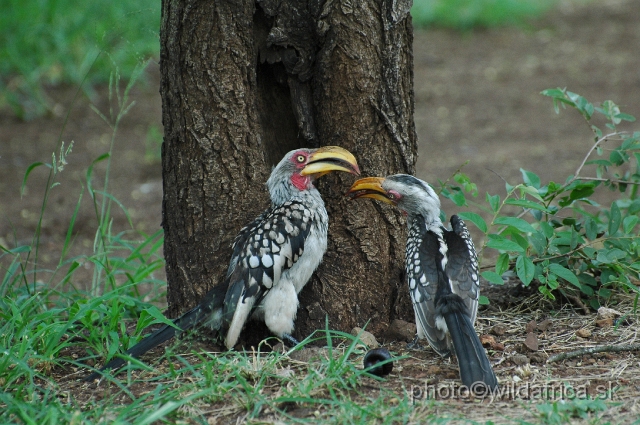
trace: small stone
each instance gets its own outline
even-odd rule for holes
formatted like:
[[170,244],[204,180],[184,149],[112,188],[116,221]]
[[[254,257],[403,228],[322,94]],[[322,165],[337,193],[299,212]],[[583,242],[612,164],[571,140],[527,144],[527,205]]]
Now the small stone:
[[487,348],[498,351],[504,351],[504,344],[501,343],[496,341],[494,337],[490,335],[485,334],[480,336],[480,340],[482,345]]
[[537,328],[537,324],[535,320],[530,320],[532,321],[528,322],[525,328],[525,330],[527,334],[531,333]]
[[552,322],[550,319],[546,319],[541,322],[537,324],[537,329],[543,332],[552,327]]
[[610,327],[613,326],[613,318],[611,317],[606,318],[597,320],[596,321],[596,326],[602,328]]
[[535,363],[544,364],[546,361],[548,357],[547,355],[541,352],[536,352],[528,354],[528,357],[531,362],[531,363]]
[[327,314],[318,302],[315,302],[307,307],[308,315],[309,313],[309,318],[312,320],[324,320]]
[[537,336],[532,332],[529,332],[526,337],[523,347],[531,351],[538,351],[539,347],[539,344]]
[[414,323],[407,322],[399,319],[394,319],[391,323],[387,329],[384,334],[384,339],[390,341],[399,341],[408,342],[412,341],[415,336],[417,331]]
[[443,368],[437,365],[431,365],[429,366],[428,366],[426,371],[428,375],[437,375],[443,372]]
[[359,336],[360,341],[369,348],[372,349],[379,347],[379,344],[374,335],[369,332],[362,329],[363,328],[356,327],[351,330],[351,335],[355,336]]
[[490,347],[496,343],[495,339],[493,336],[484,334],[486,335],[480,335],[480,341],[481,343],[485,348]]
[[507,329],[506,326],[502,325],[496,325],[491,328],[490,333],[497,336],[503,336],[506,332]]
[[598,320],[605,319],[610,319],[612,320],[618,317],[622,316],[622,313],[616,310],[610,308],[604,307],[600,307],[598,310],[597,314],[597,318]]
[[313,347],[309,347],[299,350],[294,351],[288,356],[293,360],[308,363],[312,360],[320,359],[323,357],[328,358],[328,348]]
[[581,328],[575,332],[576,335],[581,338],[587,338],[591,337],[591,331],[585,328]]
[[531,361],[529,359],[526,355],[522,355],[518,354],[519,355],[513,355],[510,359],[515,365],[520,366],[527,364]]

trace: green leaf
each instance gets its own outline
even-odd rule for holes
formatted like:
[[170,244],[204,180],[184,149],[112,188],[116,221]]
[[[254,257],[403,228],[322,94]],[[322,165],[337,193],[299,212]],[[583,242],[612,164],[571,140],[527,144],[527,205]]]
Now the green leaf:
[[515,252],[524,253],[524,249],[520,245],[513,241],[500,237],[495,237],[495,235],[489,235],[495,238],[491,238],[487,243],[487,246],[494,249],[498,250]]
[[[167,318],[164,315],[157,307],[152,306],[142,311],[155,319],[155,323],[160,323],[177,329],[181,329],[174,323],[174,321]],[[142,313],[141,316],[142,319]]]
[[546,89],[541,92],[542,95],[551,97],[556,98],[564,98],[564,92],[562,89],[556,88],[554,89]]
[[550,290],[546,287],[541,285],[541,286],[538,287],[539,292],[540,292],[547,298],[553,301],[553,300],[557,299],[555,297]]
[[587,218],[585,222],[585,235],[589,240],[593,240],[597,239],[598,227],[595,221],[591,218]]
[[615,118],[626,121],[631,122],[633,122],[637,119],[633,116],[625,113],[620,113],[615,115]]
[[626,158],[624,154],[618,150],[613,150],[610,154],[609,160],[614,164],[618,166],[622,165],[625,162]]
[[530,258],[525,255],[519,255],[516,261],[516,272],[519,278],[525,286],[529,285],[533,279],[535,270],[535,266],[533,262]]
[[490,206],[493,212],[497,212],[499,210],[500,204],[500,199],[499,195],[490,196],[489,193],[486,193],[486,199]]
[[547,222],[540,222],[540,229],[544,235],[547,239],[551,239],[554,235],[554,229],[552,225]]
[[516,230],[508,230],[513,228],[507,228],[507,230],[504,234],[505,237],[508,236],[515,242],[519,244],[525,251],[530,247],[530,244],[527,238],[522,236],[522,234]]
[[495,220],[494,224],[505,225],[510,226],[522,232],[527,233],[533,233],[537,231],[526,221],[520,218],[514,217],[499,217]]
[[531,245],[535,251],[539,255],[543,255],[545,251],[547,244],[547,239],[542,232],[536,231],[529,236],[529,240]]
[[40,166],[51,166],[48,164],[46,164],[42,162],[35,162],[30,165],[27,169],[24,175],[23,180],[20,191],[20,195],[24,197],[24,193],[26,186],[27,181],[29,176],[34,169]]
[[572,271],[557,263],[551,263],[549,267],[550,272],[563,279],[580,288],[581,286],[577,277]]
[[598,251],[592,247],[586,246],[582,248],[583,253],[590,259],[594,259],[596,256]]
[[541,202],[543,202],[544,201],[541,195],[541,190],[540,188],[536,188],[532,186],[520,186],[521,190],[525,193],[536,199]]
[[592,195],[595,191],[595,186],[592,182],[588,184],[584,184],[579,186],[572,190],[569,196],[571,200],[576,200],[580,199],[587,198]]
[[525,170],[521,168],[520,170],[522,174],[524,183],[530,186],[532,186],[538,189],[540,188],[540,183],[541,183],[540,179],[538,175],[532,172]]
[[7,249],[3,247],[2,246],[2,250],[8,253],[16,254],[20,253],[29,252],[31,251],[31,246],[29,245],[21,245],[17,247],[12,249]]
[[502,279],[501,275],[493,271],[486,271],[481,273],[481,276],[488,281],[493,284],[499,285],[503,285],[504,283],[503,279]]
[[481,305],[488,305],[490,304],[489,300],[486,296],[480,295],[478,299],[478,304]]
[[474,225],[484,233],[486,233],[488,229],[487,225],[484,219],[479,215],[475,213],[471,212],[462,212],[457,214],[464,220],[471,221]]
[[616,202],[614,202],[611,207],[610,214],[610,220],[608,226],[608,231],[609,235],[613,236],[618,230],[620,226],[621,218],[621,213],[619,208]]
[[[609,263],[613,263],[620,259],[624,258],[628,255],[622,250],[617,248],[611,249],[603,249],[598,252],[596,259],[596,261],[607,264]],[[602,282],[605,283],[607,282]]]
[[538,210],[545,212],[549,212],[549,211],[545,206],[532,201],[527,200],[523,199],[508,199],[504,202],[509,205],[519,206],[524,208],[528,208]]
[[628,216],[624,218],[623,223],[623,229],[626,234],[630,234],[631,233],[638,222],[639,221],[638,216],[634,215],[632,216]]
[[590,287],[586,285],[580,285],[581,292],[587,296],[590,297],[594,295],[594,290]]
[[506,253],[501,253],[498,257],[495,267],[495,273],[496,273],[500,276],[509,269],[509,255]]
[[442,190],[442,195],[451,200],[458,206],[466,206],[467,204],[466,199],[464,194],[460,188],[456,187],[451,187],[452,191],[446,190]]

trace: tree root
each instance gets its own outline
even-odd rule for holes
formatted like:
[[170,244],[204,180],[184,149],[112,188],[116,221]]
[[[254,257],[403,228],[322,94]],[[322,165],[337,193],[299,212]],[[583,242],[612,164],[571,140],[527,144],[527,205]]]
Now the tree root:
[[636,351],[640,350],[640,344],[632,344],[628,345],[608,345],[591,347],[574,351],[561,353],[550,357],[547,359],[547,363],[555,362],[586,355],[604,352],[615,352],[632,351]]

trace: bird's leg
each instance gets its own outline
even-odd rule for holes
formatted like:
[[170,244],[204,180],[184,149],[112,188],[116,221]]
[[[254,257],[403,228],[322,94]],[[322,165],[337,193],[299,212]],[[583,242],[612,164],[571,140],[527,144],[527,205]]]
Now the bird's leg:
[[409,349],[416,350],[423,350],[423,347],[419,344],[418,343],[419,338],[417,334],[410,343],[408,343],[406,347]]
[[282,334],[282,339],[286,344],[291,346],[292,349],[294,347],[301,343],[299,341],[289,334],[285,333]]

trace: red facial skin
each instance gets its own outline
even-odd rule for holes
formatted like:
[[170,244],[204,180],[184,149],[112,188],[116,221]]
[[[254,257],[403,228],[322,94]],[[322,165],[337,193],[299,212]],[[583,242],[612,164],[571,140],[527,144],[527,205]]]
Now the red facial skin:
[[[306,190],[311,186],[311,176],[303,176],[298,173],[294,173],[291,178],[291,181],[294,186],[301,191]],[[308,159],[308,153],[304,151],[298,151],[290,159],[295,165],[298,170],[302,170],[307,163]]]

